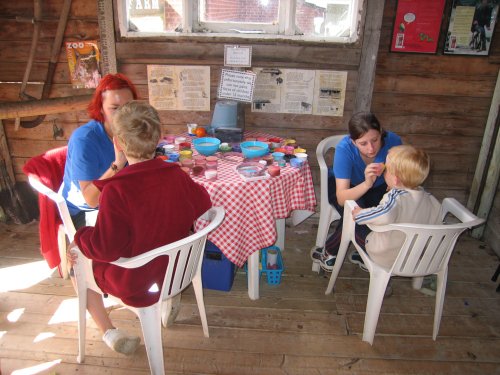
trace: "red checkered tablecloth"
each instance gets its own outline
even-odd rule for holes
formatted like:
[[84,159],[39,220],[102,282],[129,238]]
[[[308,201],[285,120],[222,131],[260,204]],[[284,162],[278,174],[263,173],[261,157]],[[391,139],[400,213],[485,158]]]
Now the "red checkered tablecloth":
[[[316,200],[310,168],[307,163],[300,169],[294,168],[287,165],[281,168],[281,176],[252,181],[244,181],[234,168],[244,160],[241,156],[233,155],[219,158],[217,181],[207,181],[203,175],[192,179],[204,186],[209,193],[214,206],[223,206],[226,212],[225,219],[219,228],[207,237],[221,250],[228,259],[239,267],[243,266],[249,256],[256,251],[274,244],[276,240],[276,232],[275,219],[285,218],[289,216],[292,211],[297,209],[315,211]],[[202,228],[206,223],[199,220],[196,226],[196,231]]]

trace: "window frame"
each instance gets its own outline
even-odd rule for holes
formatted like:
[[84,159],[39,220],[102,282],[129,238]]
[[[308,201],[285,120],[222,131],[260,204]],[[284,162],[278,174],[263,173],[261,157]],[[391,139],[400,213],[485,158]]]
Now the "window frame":
[[[278,15],[278,25],[272,25],[255,23],[239,24],[237,28],[249,33],[227,32],[231,27],[231,23],[207,22],[199,22],[199,0],[182,0],[183,10],[181,31],[169,32],[137,32],[128,30],[128,5],[131,0],[114,0],[117,7],[118,21],[121,37],[126,38],[171,37],[189,37],[201,41],[208,38],[234,39],[235,41],[247,39],[298,41],[316,43],[352,44],[358,41],[360,37],[360,27],[361,17],[366,0],[338,0],[338,4],[352,4],[352,10],[350,15],[351,23],[350,36],[344,37],[306,36],[296,32],[295,21],[297,0],[281,0]],[[210,30],[209,32],[201,31],[205,29]],[[261,30],[266,32],[259,32]]]

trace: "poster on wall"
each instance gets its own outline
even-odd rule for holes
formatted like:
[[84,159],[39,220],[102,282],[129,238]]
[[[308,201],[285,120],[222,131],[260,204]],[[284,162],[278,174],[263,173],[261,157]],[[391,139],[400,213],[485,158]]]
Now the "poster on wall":
[[398,0],[396,13],[393,30],[390,52],[422,53],[435,54],[437,50],[442,19],[444,10],[445,0]]
[[94,41],[83,41],[67,42],[65,43],[70,77],[73,88],[96,88],[101,78],[100,69],[100,55],[97,41],[93,40]]
[[308,114],[327,116],[343,116],[347,76],[346,71],[330,71],[274,68],[253,68],[257,76],[254,97],[252,105],[252,112]]
[[493,34],[496,23],[500,0],[453,0],[446,37],[444,49],[444,54],[487,56],[489,52]]
[[210,111],[210,67],[206,66],[180,66],[158,65],[147,65],[149,103],[158,110],[177,110]]

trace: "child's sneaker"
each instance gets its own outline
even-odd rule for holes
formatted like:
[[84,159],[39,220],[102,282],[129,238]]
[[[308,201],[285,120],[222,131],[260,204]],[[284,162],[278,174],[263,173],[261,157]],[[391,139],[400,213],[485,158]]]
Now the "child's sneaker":
[[311,250],[310,255],[313,262],[320,262],[324,255],[324,248],[322,247],[315,247],[315,248]]
[[364,264],[364,263],[361,257],[357,251],[354,251],[349,254],[349,261],[354,264],[357,264],[360,268],[362,270],[366,272],[368,272],[368,270]]
[[429,276],[425,276],[422,285],[421,289],[419,291],[424,294],[430,296],[434,296],[436,295],[437,283],[437,276],[435,275],[431,275]]
[[337,255],[331,255],[325,252],[319,263],[321,268],[325,271],[328,272],[332,272],[333,270]]
[[139,345],[140,341],[140,338],[136,336],[129,336],[121,330],[117,329],[108,329],[103,336],[103,340],[109,348],[116,352],[127,355],[130,355],[134,353]]

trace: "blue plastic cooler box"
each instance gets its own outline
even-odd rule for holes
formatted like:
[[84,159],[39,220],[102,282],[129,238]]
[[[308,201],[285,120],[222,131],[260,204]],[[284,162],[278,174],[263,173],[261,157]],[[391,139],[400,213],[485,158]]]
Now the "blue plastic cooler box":
[[227,259],[220,249],[211,242],[207,240],[206,242],[202,266],[202,278],[203,288],[225,291],[230,291],[233,283],[236,269],[235,265]]

